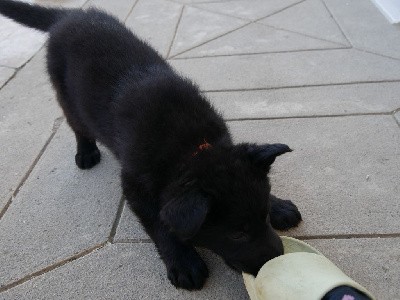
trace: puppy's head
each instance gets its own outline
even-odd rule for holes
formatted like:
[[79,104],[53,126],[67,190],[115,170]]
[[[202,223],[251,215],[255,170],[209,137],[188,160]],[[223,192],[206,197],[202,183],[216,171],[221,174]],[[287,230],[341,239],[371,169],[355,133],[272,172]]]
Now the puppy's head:
[[256,275],[258,271],[265,262],[283,253],[282,242],[273,229],[269,221],[270,204],[269,199],[270,187],[267,176],[269,170],[276,157],[291,150],[287,145],[277,144],[256,145],[252,144],[241,144],[228,148],[214,148],[203,151],[196,155],[186,167],[183,175],[171,185],[164,195],[164,204],[160,212],[161,219],[181,240],[189,240],[195,245],[207,248],[222,256],[228,265],[235,269]]

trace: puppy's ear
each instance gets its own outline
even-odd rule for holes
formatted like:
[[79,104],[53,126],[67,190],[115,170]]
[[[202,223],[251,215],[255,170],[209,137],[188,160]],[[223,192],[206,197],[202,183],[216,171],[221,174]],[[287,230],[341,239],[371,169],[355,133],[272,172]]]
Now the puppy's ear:
[[256,165],[263,168],[268,170],[271,164],[275,161],[276,157],[282,154],[293,151],[287,145],[283,144],[266,144],[260,145],[252,144],[248,144],[246,153],[249,159]]
[[190,191],[181,196],[170,201],[160,210],[160,217],[162,221],[171,228],[171,230],[181,238],[185,240],[192,238],[199,230],[206,218],[209,208],[208,200],[198,192]]

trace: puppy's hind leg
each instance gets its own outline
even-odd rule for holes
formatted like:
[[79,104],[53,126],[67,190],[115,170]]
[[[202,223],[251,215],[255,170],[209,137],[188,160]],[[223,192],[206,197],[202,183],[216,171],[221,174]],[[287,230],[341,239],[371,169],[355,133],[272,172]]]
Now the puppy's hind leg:
[[77,145],[77,151],[75,158],[76,165],[81,169],[90,169],[98,163],[100,162],[100,153],[97,147],[94,139],[88,137],[88,135],[82,132],[88,132],[81,119],[80,121],[78,111],[75,105],[75,102],[67,95],[64,75],[65,69],[61,63],[55,63],[57,58],[52,57],[52,52],[50,52],[48,59],[48,69],[53,86],[57,94],[57,99],[71,128],[75,133]]
[[58,101],[60,104],[66,117],[68,123],[75,134],[77,145],[77,151],[75,157],[75,161],[77,166],[81,169],[89,169],[91,168],[100,162],[100,153],[97,147],[95,139],[89,137],[88,133],[87,135],[82,132],[88,132],[87,128],[79,118],[77,109],[75,108],[74,103],[72,99],[68,98],[61,88],[54,84],[56,88]]
[[77,151],[75,158],[76,165],[81,169],[89,169],[91,168],[100,162],[100,153],[98,148],[97,148],[95,140],[85,133],[89,132],[79,117],[78,109],[74,100],[74,99],[68,95],[65,75],[67,71],[63,57],[59,55],[58,45],[54,41],[50,39],[48,49],[47,65],[50,78],[57,95],[57,99],[71,128],[75,133],[77,145]]
[[277,230],[287,230],[291,228],[296,227],[302,221],[302,217],[296,205],[292,201],[288,200],[283,200],[276,197],[272,195],[270,195],[271,206],[270,217],[272,227]]
[[95,140],[90,139],[84,136],[77,132],[75,132],[77,144],[77,152],[75,156],[75,161],[77,166],[81,169],[89,169],[91,168],[100,162],[100,156],[101,158],[100,152],[96,144]]

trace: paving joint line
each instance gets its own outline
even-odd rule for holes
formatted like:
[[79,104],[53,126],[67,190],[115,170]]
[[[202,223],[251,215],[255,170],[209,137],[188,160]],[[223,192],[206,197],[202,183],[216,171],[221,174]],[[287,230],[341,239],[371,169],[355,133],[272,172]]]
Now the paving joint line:
[[2,218],[5,214],[13,201],[17,196],[19,192],[27,180],[46,150],[48,146],[57,132],[64,119],[63,115],[59,117],[54,121],[52,131],[50,135],[36,157],[26,173],[24,175],[4,207],[0,212],[0,221]]
[[332,239],[351,239],[370,238],[368,239],[375,238],[400,238],[400,233],[373,233],[371,234],[339,234],[317,235],[310,235],[306,236],[298,235],[293,235],[293,237],[302,240],[322,240],[327,239],[325,240]]
[[183,15],[183,13],[186,7],[186,5],[182,5],[182,8],[181,8],[179,17],[177,23],[175,27],[174,34],[171,43],[170,43],[166,57],[168,59],[169,56],[172,49],[172,47],[176,39],[177,32]]
[[[307,0],[302,0],[300,1],[292,4],[282,9],[265,16],[259,18],[254,20],[250,19],[243,18],[222,13],[213,11],[205,8],[200,8],[195,5],[199,3],[192,4],[188,4],[186,5],[190,6],[210,12],[239,19],[244,20],[249,22],[251,22],[246,25],[248,25],[256,23],[260,25],[275,29],[275,30],[279,30],[297,34],[305,36],[311,38],[327,42],[350,48],[353,46],[349,43],[348,45],[320,38],[321,37],[316,37],[302,33],[280,28],[258,22],[260,21],[267,18],[272,16],[292,7],[293,7],[306,1]],[[198,47],[198,46],[195,47],[190,49],[186,51],[188,51]],[[178,55],[183,54],[181,53],[187,52],[185,51],[183,52],[176,55]],[[242,28],[238,28],[234,30],[237,30]],[[205,42],[206,43],[210,41]]]
[[19,72],[30,62],[31,62],[36,55],[47,45],[47,40],[39,49],[39,50],[34,53],[28,60],[19,67],[18,68],[14,68],[15,70],[14,74],[1,86],[0,85],[0,90],[4,88],[12,79],[16,77]]
[[[172,43],[171,43],[167,57],[167,59],[172,60],[196,58],[222,57],[227,56],[254,55],[260,54],[277,53],[303,52],[310,51],[315,51],[319,50],[323,51],[328,50],[353,49],[383,57],[396,60],[400,60],[399,58],[394,57],[374,52],[375,51],[359,48],[354,46],[347,37],[341,27],[332,14],[326,4],[323,0],[321,0],[324,6],[339,29],[341,33],[345,38],[347,42],[347,44],[337,42],[306,34],[262,23],[258,22],[276,14],[301,3],[307,1],[305,0],[300,1],[278,11],[266,16],[264,16],[255,20],[247,19],[218,12],[213,11],[202,7],[202,8],[197,7],[196,5],[201,3],[196,3],[182,4],[182,3],[170,0],[166,0],[168,1],[186,6],[189,6],[216,14],[235,18],[249,22],[241,27],[240,27],[197,45],[170,57],[169,56],[175,37]],[[340,47],[334,48],[309,49],[299,50],[279,51],[251,53],[228,54],[204,56],[197,56],[180,58],[176,56],[178,56],[226,35],[254,23],[277,30],[284,31],[300,35],[310,38],[338,45]],[[211,3],[209,2],[202,2],[205,3]]]
[[0,86],[0,90],[4,88],[11,80],[15,78],[19,70],[18,69],[14,69],[14,71],[12,75],[1,85]]
[[[252,56],[270,54],[290,53],[305,52],[325,51],[329,51],[344,50],[354,49],[354,47],[347,47],[343,46],[344,47],[330,48],[311,49],[297,50],[277,51],[271,52],[248,53],[231,54],[221,55],[206,56],[192,57],[185,57],[177,58],[176,56],[184,53],[190,50],[192,50],[199,46],[196,46],[193,48],[186,51],[180,53],[169,58],[169,60],[179,60],[200,59],[206,59],[216,57],[229,57],[244,56],[249,55],[247,56]],[[210,42],[208,41],[203,44]],[[246,26],[250,24],[245,25]]]
[[[300,1],[295,3],[278,11],[254,20],[248,19],[243,18],[222,13],[209,10],[204,8],[200,8],[195,5],[199,3],[191,4],[187,4],[184,6],[188,6],[192,7],[212,13],[239,19],[248,22],[242,26],[241,26],[230,31],[224,33],[214,38],[210,39],[190,48],[176,54],[170,57],[167,56],[170,60],[175,58],[180,55],[210,42],[229,34],[233,32],[241,29],[251,24],[253,24],[257,22],[262,19],[269,17],[282,11],[289,8],[306,1],[307,0],[302,0]],[[170,46],[172,47],[173,42]],[[174,38],[175,40],[175,35]]]
[[244,24],[243,25],[239,27],[224,33],[216,37],[210,39],[192,47],[176,54],[170,57],[169,60],[174,59],[175,57],[192,50],[210,42],[222,37],[240,29],[241,29],[253,23],[251,22]]
[[[324,51],[335,50],[352,49],[352,47],[346,47],[343,45],[342,47],[338,47],[326,48],[304,49],[293,50],[271,51],[260,52],[248,53],[223,54],[212,55],[208,56],[207,55],[203,56],[179,57],[174,56],[170,58],[168,59],[170,60],[180,60],[200,58],[204,58],[223,57],[227,57],[246,56],[246,55],[253,56],[251,55],[269,54],[290,53],[307,52]],[[181,52],[180,54],[176,54],[178,55],[182,54]]]
[[91,3],[91,0],[87,0],[79,7],[82,8],[88,4],[90,1]]
[[110,234],[108,238],[108,242],[112,243],[114,239],[118,226],[119,226],[123,210],[125,203],[125,197],[123,196],[121,196],[116,215],[111,229]]
[[260,22],[257,22],[257,24],[267,27],[277,30],[285,31],[291,33],[301,35],[310,38],[318,40],[335,44],[351,49],[354,46],[347,44],[347,45],[342,43],[336,42],[318,37],[303,33],[287,29],[279,27],[274,26],[269,24],[265,24]]
[[266,117],[244,118],[239,118],[225,119],[226,122],[232,122],[251,121],[276,120],[297,119],[307,119],[328,118],[348,117],[367,116],[389,116],[393,114],[390,112],[377,112],[375,113],[359,113],[343,114],[321,115],[312,115],[296,116],[292,116],[270,117]]
[[212,90],[203,90],[200,92],[204,93],[208,93],[229,92],[237,92],[256,91],[271,90],[288,89],[303,88],[314,87],[335,86],[351,85],[364,84],[390,83],[399,83],[400,79],[396,79],[394,80],[387,80],[365,81],[359,81],[340,83],[317,84],[289,86],[265,87],[255,88],[230,89]]
[[128,18],[129,18],[133,11],[135,7],[140,0],[136,0],[136,1],[132,6],[127,15],[124,19],[123,22],[123,24],[125,24]]
[[342,34],[346,40],[349,44],[350,46],[354,46],[351,42],[349,38],[346,35],[344,31],[337,20],[336,19],[329,8],[328,7],[324,0],[320,0],[330,15],[332,19],[336,24]]
[[353,49],[363,52],[386,58],[398,61],[400,60],[400,58],[393,57],[386,55],[378,53],[365,49],[356,47],[352,47]]
[[71,256],[68,258],[46,267],[40,270],[30,274],[18,280],[0,287],[0,293],[4,292],[37,277],[54,270],[65,265],[66,264],[76,260],[85,256],[93,252],[102,248],[107,245],[107,242],[104,242]]
[[253,22],[257,22],[263,19],[267,18],[284,11],[285,10],[293,7],[306,1],[307,0],[301,0],[301,1],[294,3],[286,7],[281,9],[266,16],[264,16],[253,21]]
[[17,67],[13,67],[8,65],[4,65],[0,64],[0,67],[5,67],[3,68],[11,69],[15,70],[19,68]]
[[[203,4],[214,3],[216,2],[204,2],[202,3],[187,3],[184,5],[191,7],[209,12],[210,13],[216,14],[224,16],[238,19],[244,21],[251,22],[251,19],[246,18],[242,17],[235,16],[228,14],[214,11],[206,8],[196,6],[199,4]],[[222,3],[226,3],[230,1],[225,1],[223,2],[219,2]]]

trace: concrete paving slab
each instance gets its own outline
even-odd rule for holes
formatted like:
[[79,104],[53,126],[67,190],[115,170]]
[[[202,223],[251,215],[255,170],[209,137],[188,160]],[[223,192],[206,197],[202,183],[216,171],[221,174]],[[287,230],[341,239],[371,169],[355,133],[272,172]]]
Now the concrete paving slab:
[[326,0],[325,2],[333,15],[341,27],[348,38],[355,47],[360,48],[400,59],[400,24],[390,24],[371,1],[357,0],[350,1],[344,0]]
[[0,88],[14,75],[15,71],[15,69],[7,67],[0,66]]
[[203,8],[207,10],[217,12],[223,14],[229,15],[240,18],[251,20],[255,20],[270,15],[286,8],[301,1],[299,0],[271,0],[267,1],[261,0],[255,0],[251,1],[243,0],[239,0],[236,1],[208,3],[196,4],[196,7]]
[[101,163],[91,170],[83,171],[77,168],[74,162],[75,148],[75,137],[65,122],[61,127],[7,211],[0,221],[0,269],[1,279],[0,286],[3,286],[69,257],[86,249],[105,242],[108,238],[115,218],[121,195],[118,165],[111,155],[102,150],[103,158]]
[[237,0],[175,0],[173,1],[185,4],[189,4],[202,3],[221,2],[224,2],[235,1]]
[[76,8],[81,7],[89,0],[28,0],[27,2],[33,3],[45,6],[55,6],[67,8]]
[[62,114],[56,101],[55,96],[46,74],[44,60],[45,52],[43,49],[39,54],[30,61],[5,87],[0,90],[0,142],[1,146],[0,159],[0,172],[1,176],[0,185],[0,211],[1,211],[38,155],[52,133],[54,122]]
[[173,40],[178,22],[183,8],[183,5],[169,1],[161,0],[140,0],[135,6],[132,12],[126,20],[126,24],[133,32],[146,41],[158,51],[162,56],[166,57]]
[[346,39],[338,26],[330,14],[321,0],[307,0],[271,16],[261,20],[259,22],[279,28],[285,29],[296,32],[305,34],[314,37],[345,45],[349,45]]
[[109,13],[117,17],[122,21],[124,21],[127,17],[131,11],[132,7],[135,5],[138,0],[120,0],[116,1],[102,0],[91,0],[88,2],[83,6],[84,8],[93,7],[104,10]]
[[170,299],[205,299],[209,300],[218,299],[248,299],[241,275],[229,269],[220,259],[208,252],[202,252],[210,271],[210,277],[202,290],[191,292],[175,288],[168,281],[165,268],[158,256],[153,244],[146,244],[136,243],[134,244],[115,244],[109,245],[88,255],[3,293],[0,296],[9,300],[16,299],[141,299],[159,299],[163,300]]
[[228,90],[255,89],[277,87],[333,84],[355,82],[362,82],[396,80],[400,80],[400,61],[383,57],[353,49],[341,49],[339,50],[325,50],[298,52],[232,56],[183,59],[170,60],[171,64],[179,71],[199,84],[200,88],[205,91]]
[[400,238],[366,238],[363,239],[310,240],[306,242],[314,246],[346,273],[349,276],[367,288],[377,299],[386,300],[399,299],[398,283],[400,282]]
[[206,11],[193,7],[185,7],[183,11],[182,15],[171,50],[171,55],[175,55],[182,52],[199,45],[240,27],[248,22],[239,19]]
[[206,93],[212,103],[223,115],[225,119],[258,118],[269,118],[303,116],[314,116],[371,113],[388,113],[394,110],[400,106],[400,82],[395,82],[391,83],[376,83],[345,85],[338,85],[311,87],[275,89],[270,90],[250,91],[214,92]]
[[123,209],[121,217],[114,237],[114,241],[121,242],[140,240],[146,239],[150,239],[150,238],[145,231],[139,220],[136,216],[128,206],[125,202]]
[[294,151],[279,158],[274,164],[273,172],[271,173],[272,191],[276,195],[285,199],[291,199],[298,205],[304,220],[298,228],[289,234],[299,236],[311,235],[400,233],[400,202],[398,201],[400,192],[400,147],[400,130],[391,115],[376,115],[374,116],[357,116],[254,121],[228,122],[236,141],[242,141],[264,143],[284,143],[290,146]]
[[20,67],[30,59],[44,44],[47,35],[36,30],[22,26],[11,20],[0,15],[0,65],[16,68]]
[[198,57],[222,55],[227,55],[275,52],[281,52],[330,48],[336,48],[341,47],[340,45],[308,37],[298,34],[276,29],[252,22],[251,24],[211,41],[177,56],[178,57]]

